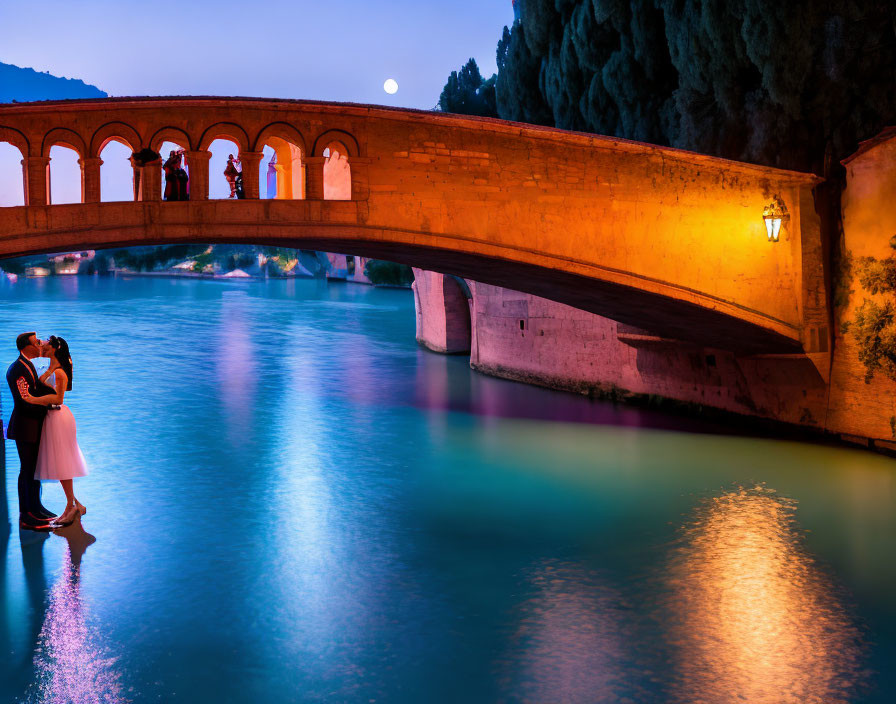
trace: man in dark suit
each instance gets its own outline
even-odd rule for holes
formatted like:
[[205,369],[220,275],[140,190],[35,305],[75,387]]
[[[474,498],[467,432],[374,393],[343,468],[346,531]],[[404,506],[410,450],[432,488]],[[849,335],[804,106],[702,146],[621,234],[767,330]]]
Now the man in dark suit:
[[15,403],[7,428],[7,438],[15,440],[20,460],[20,471],[18,479],[19,528],[31,530],[50,530],[54,527],[52,521],[58,516],[42,506],[40,498],[41,490],[40,481],[35,479],[36,465],[43,423],[48,407],[26,402],[23,397],[26,392],[35,398],[56,392],[48,386],[40,382],[31,359],[42,356],[45,343],[39,340],[33,331],[18,336],[16,342],[20,355],[9,367],[6,376]]

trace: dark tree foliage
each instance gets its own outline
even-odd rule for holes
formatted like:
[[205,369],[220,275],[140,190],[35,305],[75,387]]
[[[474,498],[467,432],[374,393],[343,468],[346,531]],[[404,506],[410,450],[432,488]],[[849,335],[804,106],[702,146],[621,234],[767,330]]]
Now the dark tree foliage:
[[409,266],[393,262],[380,260],[369,260],[365,266],[364,273],[367,278],[375,285],[408,286],[414,281],[414,277],[413,272]]
[[736,159],[829,175],[840,159],[888,124],[896,124],[896,3],[868,0],[522,0],[520,20],[504,31],[497,50],[496,108],[500,117],[665,144]]
[[452,71],[439,99],[438,106],[441,111],[455,113],[491,117],[497,117],[495,98],[495,87],[496,75],[486,80],[482,77],[476,61],[472,58],[458,71]]

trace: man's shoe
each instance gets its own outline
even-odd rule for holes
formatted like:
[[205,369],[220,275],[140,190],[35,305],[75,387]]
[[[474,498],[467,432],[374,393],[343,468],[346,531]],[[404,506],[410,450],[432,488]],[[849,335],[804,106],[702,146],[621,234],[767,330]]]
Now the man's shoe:
[[36,510],[32,512],[36,517],[49,520],[59,517],[56,514],[42,506],[39,506]]
[[49,523],[54,521],[56,517],[50,518],[43,518],[40,514],[33,512],[28,512],[26,515],[32,519],[37,522],[45,523]]
[[20,516],[19,525],[20,529],[41,532],[48,532],[53,530],[56,524],[54,524],[43,521],[38,521],[29,515]]

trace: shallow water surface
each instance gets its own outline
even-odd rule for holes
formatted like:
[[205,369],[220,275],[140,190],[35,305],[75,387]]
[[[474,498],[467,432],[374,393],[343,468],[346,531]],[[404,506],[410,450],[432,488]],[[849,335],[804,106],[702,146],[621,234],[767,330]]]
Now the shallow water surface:
[[[12,529],[1,538],[0,691],[5,702],[230,702],[264,701],[457,702],[890,702],[896,692],[896,565],[896,461],[853,449],[723,434],[705,425],[486,377],[469,371],[467,358],[438,356],[416,347],[411,292],[300,280],[248,282],[82,277],[24,281],[0,287],[0,340],[11,363],[16,334],[27,329],[68,338],[75,362],[74,392],[66,399],[78,422],[79,440],[93,472],[75,486],[88,511],[82,524],[47,537]],[[17,458],[14,443],[6,442],[6,505],[15,517]],[[64,500],[58,486],[45,486],[45,503],[58,509]]]

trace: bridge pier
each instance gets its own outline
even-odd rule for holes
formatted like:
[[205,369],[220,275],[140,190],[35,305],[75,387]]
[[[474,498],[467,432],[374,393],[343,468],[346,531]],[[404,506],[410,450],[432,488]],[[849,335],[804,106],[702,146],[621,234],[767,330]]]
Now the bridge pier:
[[369,199],[370,190],[369,187],[369,168],[370,159],[367,157],[357,157],[347,156],[347,160],[350,168],[351,188],[351,199],[354,201],[365,201]]
[[259,169],[261,161],[263,157],[263,152],[240,151],[239,156],[242,166],[242,178],[244,197],[248,199],[256,200],[260,198]]
[[136,200],[148,202],[160,201],[162,196],[162,182],[161,159],[159,159],[141,166],[135,166]]
[[324,166],[327,160],[326,157],[305,157],[306,179],[306,199],[311,200],[324,200]]
[[194,201],[199,200],[208,200],[209,196],[209,162],[212,155],[208,150],[185,151],[187,168],[189,169],[189,199]]
[[41,156],[29,156],[22,160],[25,182],[25,205],[38,206],[44,206],[50,203],[50,192],[49,169],[50,158]]
[[92,203],[101,202],[101,167],[104,162],[100,157],[81,157],[78,161],[81,171],[81,198],[83,203]]
[[471,347],[471,322],[470,299],[456,278],[414,267],[413,271],[415,279],[412,287],[415,299],[416,329],[416,341],[421,345],[437,352],[449,354],[469,354]]

